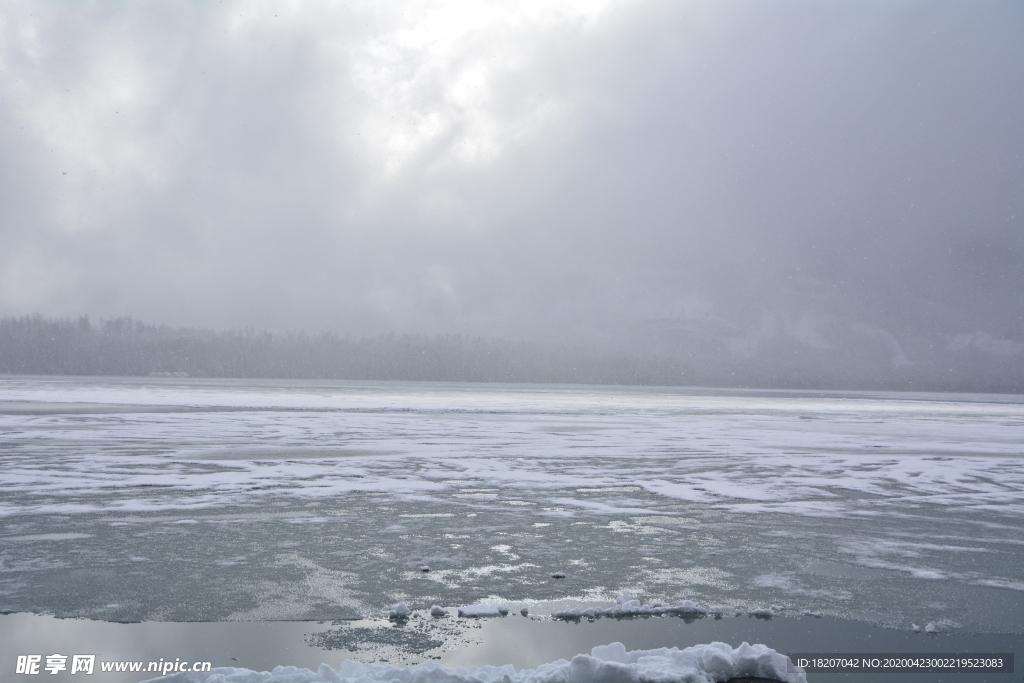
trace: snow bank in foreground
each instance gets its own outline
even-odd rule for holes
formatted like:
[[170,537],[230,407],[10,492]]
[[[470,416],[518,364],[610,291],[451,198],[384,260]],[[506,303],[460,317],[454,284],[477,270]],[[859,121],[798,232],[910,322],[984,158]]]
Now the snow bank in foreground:
[[788,657],[762,644],[750,645],[744,641],[737,649],[720,642],[686,648],[665,648],[627,652],[622,643],[594,647],[590,655],[576,655],[571,661],[561,660],[517,672],[512,665],[448,669],[432,661],[403,668],[345,660],[337,671],[322,663],[317,672],[293,667],[277,667],[271,672],[256,672],[245,669],[225,667],[202,673],[179,673],[151,680],[169,683],[379,683],[394,681],[407,683],[716,683],[743,676],[768,678],[789,683],[807,683],[803,670],[794,666]]

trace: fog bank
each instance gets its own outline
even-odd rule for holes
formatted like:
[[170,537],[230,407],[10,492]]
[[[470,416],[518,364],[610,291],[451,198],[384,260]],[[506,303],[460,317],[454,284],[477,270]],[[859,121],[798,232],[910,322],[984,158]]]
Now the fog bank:
[[677,358],[713,378],[737,371],[766,383],[875,383],[909,375],[936,384],[1019,387],[1024,353],[1024,40],[1024,5],[1018,2],[718,2],[358,3],[228,3],[79,4],[12,2],[0,14],[0,316],[135,318],[188,328],[328,331],[339,336],[442,335],[584,350],[595,357]]

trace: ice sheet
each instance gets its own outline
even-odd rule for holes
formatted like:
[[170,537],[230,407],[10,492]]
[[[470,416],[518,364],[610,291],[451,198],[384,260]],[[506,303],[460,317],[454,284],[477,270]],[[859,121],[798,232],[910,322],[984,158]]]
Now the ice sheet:
[[[1024,590],[1024,407],[1019,398],[957,395],[837,394],[650,389],[377,383],[289,383],[162,379],[0,378],[0,607],[114,619],[329,618],[350,613],[376,613],[401,600],[416,610],[498,599],[608,601],[625,588],[670,601],[691,599],[706,605],[785,604],[792,608],[905,625],[949,619],[965,624],[1024,629],[1021,616],[1010,616]],[[193,597],[180,574],[183,562],[203,572],[210,585]],[[81,584],[72,600],[51,587],[73,578]],[[809,571],[822,558],[850,571]]]

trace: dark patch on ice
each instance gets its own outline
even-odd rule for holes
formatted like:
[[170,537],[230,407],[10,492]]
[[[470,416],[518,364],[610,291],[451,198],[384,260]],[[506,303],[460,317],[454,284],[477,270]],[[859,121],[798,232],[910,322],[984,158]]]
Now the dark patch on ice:
[[307,644],[326,650],[342,650],[355,651],[376,646],[385,645],[396,647],[405,652],[420,654],[444,645],[443,641],[434,639],[428,634],[415,629],[391,627],[368,628],[364,627],[343,627],[305,635],[304,639]]

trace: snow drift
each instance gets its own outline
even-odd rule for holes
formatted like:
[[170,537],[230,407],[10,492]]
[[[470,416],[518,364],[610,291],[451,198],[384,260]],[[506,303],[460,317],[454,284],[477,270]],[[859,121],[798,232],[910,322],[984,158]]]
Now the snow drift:
[[762,644],[751,645],[745,642],[735,649],[721,641],[681,649],[675,648],[629,651],[620,642],[593,648],[590,655],[578,654],[570,661],[560,660],[517,672],[512,665],[448,669],[434,662],[428,662],[402,668],[379,664],[369,664],[345,660],[337,671],[322,663],[317,672],[293,667],[277,667],[271,672],[257,672],[246,669],[225,667],[202,673],[188,672],[152,679],[161,683],[383,683],[393,681],[404,683],[718,683],[743,676],[760,677],[790,683],[807,683],[803,670],[794,666],[788,657]]

